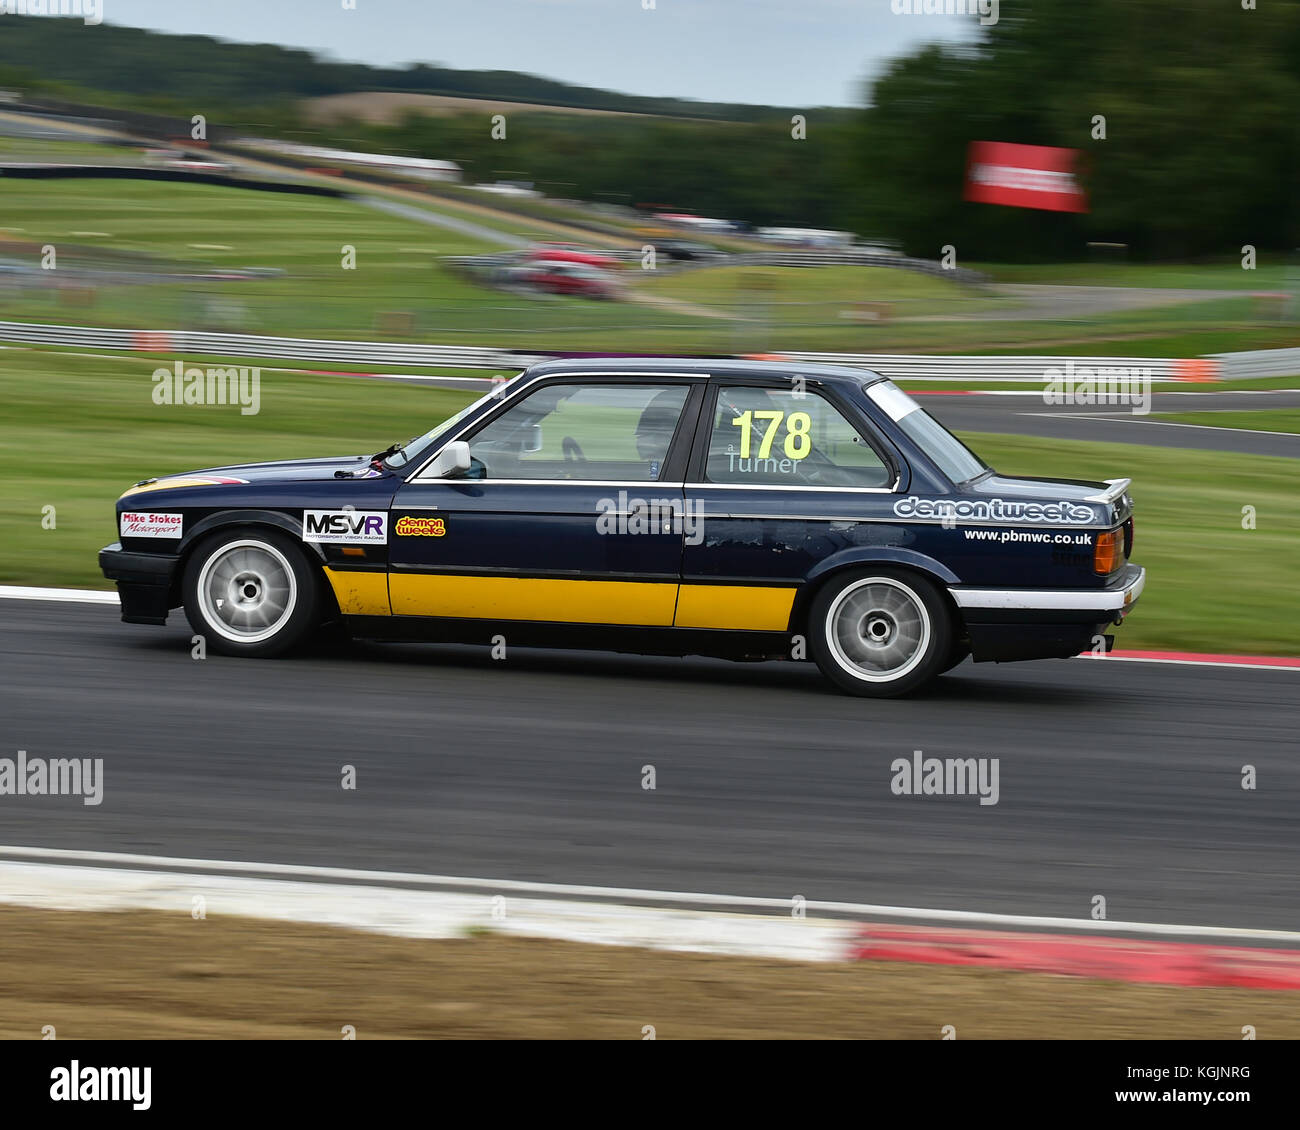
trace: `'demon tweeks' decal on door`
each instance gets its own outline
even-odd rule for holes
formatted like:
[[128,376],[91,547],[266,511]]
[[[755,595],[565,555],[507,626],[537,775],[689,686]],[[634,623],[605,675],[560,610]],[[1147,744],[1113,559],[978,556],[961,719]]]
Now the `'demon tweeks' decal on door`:
[[396,522],[393,528],[395,534],[399,537],[443,537],[447,533],[445,519],[440,517],[414,516],[401,516]]

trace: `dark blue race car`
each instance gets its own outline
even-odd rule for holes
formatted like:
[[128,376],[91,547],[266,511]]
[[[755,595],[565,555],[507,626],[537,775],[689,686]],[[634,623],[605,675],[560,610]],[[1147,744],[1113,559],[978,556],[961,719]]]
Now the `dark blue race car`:
[[977,662],[1066,656],[1111,643],[1105,628],[1124,619],[1144,589],[1144,571],[1128,562],[1134,532],[1128,483],[1001,477],[890,381],[858,369],[751,362],[642,360],[548,362],[531,368],[420,437],[376,455],[227,466],[139,483],[117,501],[120,541],[100,551],[100,567],[117,583],[125,622],[161,625],[179,605],[213,652],[267,657],[288,651],[331,621],[362,637],[598,648],[655,654],[814,659],[828,679],[850,693],[880,697],[906,693],[972,655]]

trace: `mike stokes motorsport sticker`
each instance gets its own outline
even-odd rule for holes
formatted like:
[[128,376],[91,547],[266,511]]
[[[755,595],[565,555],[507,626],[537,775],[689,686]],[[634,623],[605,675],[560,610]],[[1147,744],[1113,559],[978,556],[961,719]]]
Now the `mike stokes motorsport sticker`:
[[352,510],[305,510],[303,521],[303,541],[322,544],[387,544],[387,512],[371,512]]
[[997,498],[982,500],[920,499],[915,495],[895,502],[893,509],[896,515],[903,518],[965,520],[976,522],[1020,522],[1059,525],[1081,525],[1095,523],[1097,519],[1093,508],[1064,500],[1051,503],[1007,501]]
[[182,535],[183,515],[178,513],[136,512],[123,511],[120,516],[120,536],[138,538],[156,538],[179,539]]

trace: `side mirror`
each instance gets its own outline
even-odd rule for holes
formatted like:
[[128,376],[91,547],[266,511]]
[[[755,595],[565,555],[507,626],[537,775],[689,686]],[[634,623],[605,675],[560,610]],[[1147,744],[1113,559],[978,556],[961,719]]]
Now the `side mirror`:
[[524,454],[534,454],[541,451],[543,447],[542,429],[540,424],[535,424],[525,427],[522,450]]
[[451,441],[436,456],[430,468],[430,477],[444,478],[463,473],[469,470],[471,465],[470,445],[464,441]]

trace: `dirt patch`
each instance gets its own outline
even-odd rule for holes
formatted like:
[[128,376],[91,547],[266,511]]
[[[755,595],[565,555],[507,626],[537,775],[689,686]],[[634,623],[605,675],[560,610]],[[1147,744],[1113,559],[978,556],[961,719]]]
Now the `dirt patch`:
[[629,287],[622,296],[628,301],[665,310],[669,312],[691,316],[727,320],[734,320],[734,314],[727,310],[710,307],[671,297],[647,292]]
[[154,912],[98,913],[0,908],[0,1038],[39,1038],[44,1025],[54,1025],[58,1038],[340,1038],[345,1024],[354,1026],[357,1038],[641,1038],[650,1025],[658,1038],[940,1038],[943,1025],[954,1025],[958,1038],[1240,1038],[1243,1024],[1255,1025],[1261,1038],[1300,1038],[1300,1015],[1295,994],[1223,989],[1177,989],[1013,973],[886,963],[814,964],[661,952],[485,935],[434,941],[393,938],[343,930],[247,919],[200,919]]

